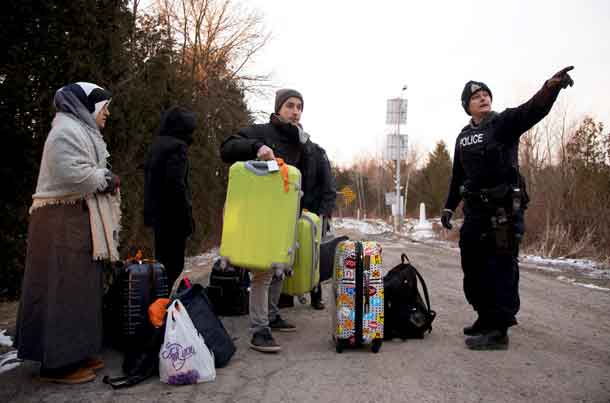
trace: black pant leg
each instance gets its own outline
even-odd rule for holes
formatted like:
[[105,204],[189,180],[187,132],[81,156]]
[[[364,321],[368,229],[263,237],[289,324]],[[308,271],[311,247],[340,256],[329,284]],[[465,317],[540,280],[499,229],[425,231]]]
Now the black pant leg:
[[320,284],[318,284],[310,293],[311,302],[313,303],[322,301],[322,288]]
[[170,230],[162,228],[155,229],[155,258],[164,265],[168,278],[170,289],[183,271],[184,266],[186,239],[182,234],[177,234]]
[[484,309],[485,302],[484,299],[485,287],[484,280],[487,252],[484,244],[481,240],[481,227],[475,222],[470,222],[466,220],[460,231],[460,241],[459,241],[461,260],[461,264],[464,276],[463,279],[463,288],[466,299],[473,309],[480,314]]

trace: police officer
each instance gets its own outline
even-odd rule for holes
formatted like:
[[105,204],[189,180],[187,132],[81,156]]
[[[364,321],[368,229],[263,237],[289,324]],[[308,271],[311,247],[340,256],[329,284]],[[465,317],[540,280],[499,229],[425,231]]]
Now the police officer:
[[568,73],[574,66],[569,66],[554,74],[531,99],[520,106],[497,113],[491,110],[492,92],[485,83],[473,81],[467,82],[461,96],[462,105],[467,114],[472,117],[468,125],[463,128],[456,140],[453,167],[448,196],[441,218],[443,226],[448,229],[452,229],[451,218],[456,207],[463,200],[464,222],[460,230],[460,240],[461,262],[464,275],[463,282],[465,296],[479,316],[473,324],[464,328],[466,346],[472,350],[508,349],[507,329],[517,323],[515,318],[520,306],[518,289],[519,271],[517,262],[519,243],[524,231],[523,216],[528,200],[524,182],[518,170],[518,148],[520,136],[545,117],[549,112],[558,95],[560,90],[573,85],[573,81]]

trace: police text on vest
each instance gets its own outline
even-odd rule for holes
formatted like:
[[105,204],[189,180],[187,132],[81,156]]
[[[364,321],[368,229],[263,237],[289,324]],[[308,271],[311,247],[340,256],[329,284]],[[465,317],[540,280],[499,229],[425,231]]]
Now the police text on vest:
[[475,134],[465,137],[463,137],[460,141],[460,146],[463,147],[481,143],[483,142],[483,139],[484,133],[477,133],[479,134]]

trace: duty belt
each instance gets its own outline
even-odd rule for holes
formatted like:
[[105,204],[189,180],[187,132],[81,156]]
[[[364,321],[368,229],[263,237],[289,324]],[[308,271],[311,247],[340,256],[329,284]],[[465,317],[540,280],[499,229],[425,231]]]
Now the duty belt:
[[489,207],[500,207],[504,206],[513,212],[520,210],[522,206],[522,202],[523,194],[520,187],[515,185],[501,184],[492,188],[483,188],[478,191],[471,191],[465,186],[460,186],[460,192],[465,201],[476,205],[481,203]]
[[465,186],[460,186],[460,192],[463,198],[468,201],[474,202],[481,201],[485,203],[492,201],[496,202],[505,201],[507,196],[512,187],[514,193],[515,190],[519,190],[519,188],[510,186],[506,184],[501,184],[497,186],[492,188],[483,188],[477,191],[470,190]]

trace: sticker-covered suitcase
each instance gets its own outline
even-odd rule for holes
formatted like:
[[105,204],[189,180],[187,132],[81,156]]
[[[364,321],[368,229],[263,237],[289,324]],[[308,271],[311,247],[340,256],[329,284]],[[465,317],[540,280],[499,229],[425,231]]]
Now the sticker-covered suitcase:
[[236,162],[230,168],[226,200],[224,210],[220,256],[228,260],[231,265],[257,271],[266,271],[272,269],[287,269],[293,267],[296,248],[296,230],[300,209],[301,185],[301,175],[298,169],[280,161],[274,166],[275,161],[256,161]]
[[372,352],[377,353],[381,347],[383,340],[384,314],[384,297],[382,268],[381,247],[377,242],[363,241],[343,241],[337,247],[335,256],[334,273],[334,286],[335,308],[333,319],[334,332],[333,336],[337,352],[341,353],[345,347],[359,347],[365,345],[371,345]]
[[297,237],[298,247],[292,276],[286,278],[283,282],[283,293],[288,295],[299,296],[311,291],[320,281],[319,260],[320,252],[321,230],[321,220],[316,214],[306,211],[304,211],[299,219],[297,226]]

